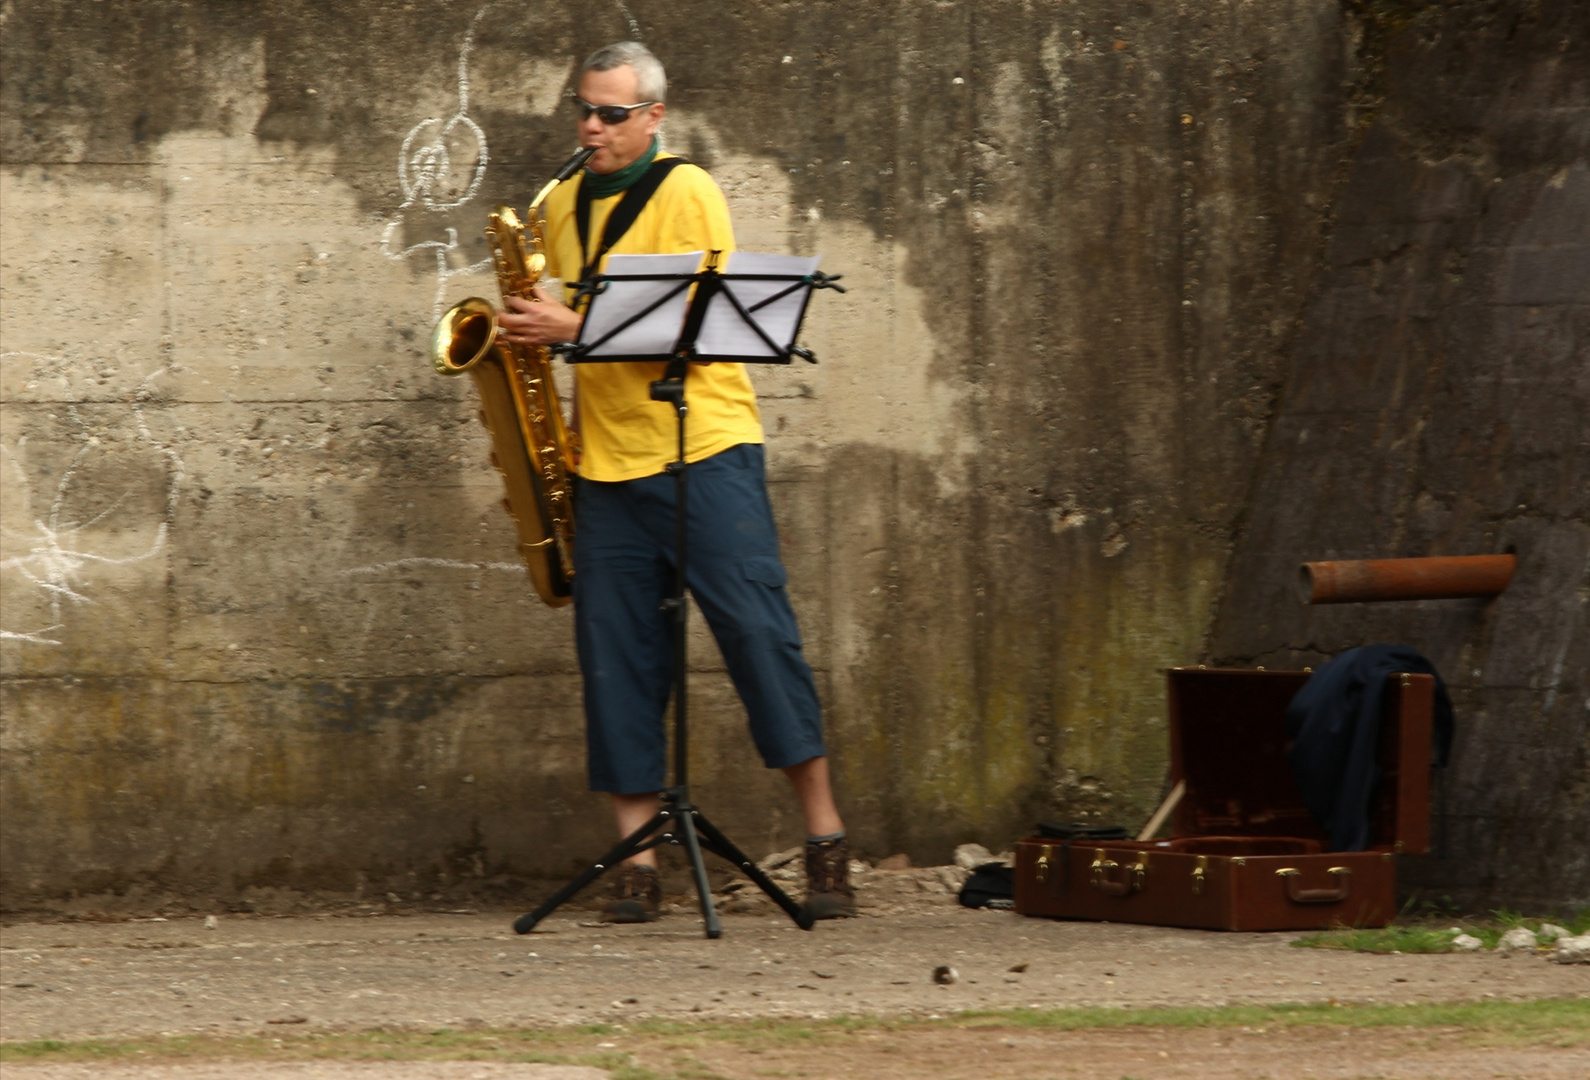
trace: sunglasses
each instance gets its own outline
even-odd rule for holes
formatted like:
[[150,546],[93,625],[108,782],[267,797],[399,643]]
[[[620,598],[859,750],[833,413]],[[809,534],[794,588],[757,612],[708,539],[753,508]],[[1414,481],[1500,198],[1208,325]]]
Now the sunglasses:
[[581,121],[586,120],[594,113],[603,124],[611,126],[624,123],[634,111],[658,104],[655,100],[625,106],[613,105],[594,105],[576,96],[573,101]]

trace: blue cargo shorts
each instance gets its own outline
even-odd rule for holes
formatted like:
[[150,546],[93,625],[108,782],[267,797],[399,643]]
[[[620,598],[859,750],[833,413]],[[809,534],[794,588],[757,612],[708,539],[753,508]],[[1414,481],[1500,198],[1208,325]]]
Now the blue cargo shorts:
[[[623,794],[654,792],[665,787],[666,709],[671,690],[672,654],[668,616],[659,608],[673,584],[675,544],[675,478],[662,474],[620,482],[577,481],[574,595],[577,648],[583,676],[590,789]],[[687,584],[721,651],[729,674],[747,710],[751,736],[767,768],[783,768],[825,754],[820,711],[812,670],[804,659],[798,627],[785,590],[786,578],[766,488],[764,447],[744,443],[689,465]]]

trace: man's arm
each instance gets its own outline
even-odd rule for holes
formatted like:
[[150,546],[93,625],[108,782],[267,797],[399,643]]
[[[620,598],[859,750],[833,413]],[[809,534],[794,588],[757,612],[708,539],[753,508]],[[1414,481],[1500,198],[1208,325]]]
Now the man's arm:
[[[690,165],[676,171],[659,189],[645,213],[656,213],[660,219],[654,245],[656,253],[675,253],[718,250],[728,254],[735,246],[728,208],[721,191],[708,175]],[[526,345],[548,345],[576,339],[584,317],[539,287],[534,292],[540,302],[533,303],[513,296],[505,299],[506,308],[498,314],[499,331],[508,342]]]

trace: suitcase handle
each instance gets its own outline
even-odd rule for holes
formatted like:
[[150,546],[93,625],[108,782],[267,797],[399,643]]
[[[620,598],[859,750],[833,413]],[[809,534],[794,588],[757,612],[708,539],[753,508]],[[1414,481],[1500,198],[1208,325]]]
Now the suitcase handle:
[[1350,885],[1349,878],[1351,871],[1349,867],[1331,867],[1326,872],[1336,877],[1339,886],[1335,888],[1305,889],[1299,887],[1301,872],[1298,868],[1283,868],[1275,871],[1276,875],[1284,879],[1288,896],[1291,901],[1298,904],[1325,904],[1341,902],[1348,897]]
[[1139,853],[1136,863],[1126,868],[1125,874],[1121,880],[1113,880],[1110,876],[1113,871],[1120,868],[1120,863],[1106,858],[1106,849],[1095,849],[1095,859],[1090,865],[1090,885],[1107,895],[1123,897],[1142,888],[1148,867],[1147,852]]

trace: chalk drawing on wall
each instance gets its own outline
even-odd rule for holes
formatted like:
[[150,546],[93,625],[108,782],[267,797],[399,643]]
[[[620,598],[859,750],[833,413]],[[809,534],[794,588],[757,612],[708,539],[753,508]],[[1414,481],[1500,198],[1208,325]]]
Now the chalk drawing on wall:
[[625,19],[627,30],[631,41],[642,42],[643,38],[639,22],[630,11],[626,4],[619,0],[615,0],[616,6]]
[[[469,115],[469,62],[478,25],[491,6],[487,4],[476,13],[465,33],[457,67],[457,109],[449,119],[424,118],[408,132],[399,151],[398,172],[402,202],[383,230],[379,248],[389,259],[404,260],[418,253],[427,253],[435,260],[436,290],[433,302],[434,315],[441,315],[448,281],[453,277],[488,272],[492,267],[489,259],[461,266],[454,266],[461,252],[456,228],[446,227],[444,239],[425,240],[397,250],[393,240],[404,227],[409,214],[417,209],[440,213],[460,207],[475,198],[483,182],[490,157],[485,131]],[[455,163],[455,150],[473,145],[473,163],[460,169]]]
[[[91,594],[86,572],[93,566],[119,566],[146,562],[166,548],[186,467],[177,451],[153,435],[142,406],[152,395],[154,381],[168,370],[163,366],[143,378],[132,390],[130,404],[138,440],[157,451],[166,461],[166,483],[162,513],[156,522],[131,521],[123,506],[134,492],[125,490],[104,509],[82,520],[76,519],[74,491],[92,482],[97,457],[104,453],[100,439],[94,435],[73,402],[60,407],[77,429],[78,446],[48,496],[48,509],[39,510],[39,499],[27,470],[28,436],[21,435],[10,445],[0,444],[0,454],[17,487],[18,501],[8,508],[6,525],[0,525],[6,539],[25,552],[0,559],[0,572],[9,572],[42,595],[52,623],[25,631],[0,628],[0,639],[55,646],[63,644],[55,634],[67,628],[70,609],[97,603]],[[102,532],[124,538],[152,524],[147,545],[130,555],[112,555],[90,549],[91,530],[104,525]],[[0,361],[32,363],[39,375],[68,378],[73,362],[66,357],[16,351],[0,352]],[[28,521],[24,527],[13,528],[16,521]]]

